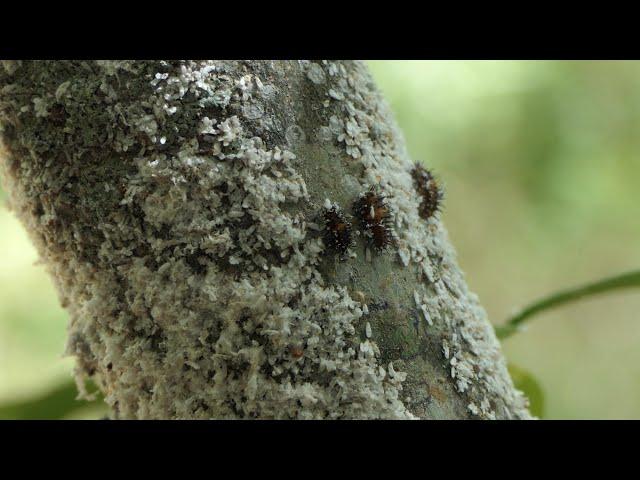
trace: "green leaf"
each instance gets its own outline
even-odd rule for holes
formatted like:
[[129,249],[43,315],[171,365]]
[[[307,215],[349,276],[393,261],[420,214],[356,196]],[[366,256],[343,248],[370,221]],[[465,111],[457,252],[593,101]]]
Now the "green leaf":
[[530,403],[529,407],[531,414],[539,418],[543,418],[544,412],[544,393],[538,381],[534,378],[532,374],[525,370],[512,364],[508,364],[508,370],[517,389],[522,391],[528,398]]
[[[0,405],[0,419],[60,419],[68,416],[77,410],[81,409],[85,409],[90,406],[95,406],[104,405],[102,396],[98,394],[96,399],[92,401],[80,400],[76,399],[78,392],[75,382],[69,381],[42,395],[27,400],[4,405]],[[92,392],[97,389],[94,384],[87,385],[88,390]]]

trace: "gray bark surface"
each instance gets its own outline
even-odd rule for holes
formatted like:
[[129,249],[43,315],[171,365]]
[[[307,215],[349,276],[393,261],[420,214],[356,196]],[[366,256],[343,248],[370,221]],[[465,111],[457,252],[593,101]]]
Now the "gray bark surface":
[[[91,376],[104,392],[115,418],[529,418],[526,399],[514,388],[492,328],[476,296],[469,292],[439,216],[424,220],[418,214],[419,201],[411,174],[413,164],[388,108],[362,62],[250,61],[48,61],[26,62],[4,61],[0,71],[0,124],[3,149],[0,164],[11,207],[24,224],[58,288],[61,301],[70,314],[68,353],[76,357],[78,383]],[[335,205],[350,219],[355,201],[372,186],[383,192],[389,206],[395,241],[385,252],[374,249],[356,219],[352,219],[354,243],[345,256],[334,253],[323,244],[323,210]]]

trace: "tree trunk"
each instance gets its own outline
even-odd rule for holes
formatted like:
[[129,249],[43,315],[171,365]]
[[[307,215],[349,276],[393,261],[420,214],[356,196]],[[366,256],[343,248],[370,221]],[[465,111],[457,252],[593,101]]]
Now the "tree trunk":
[[[0,125],[4,147],[2,166],[10,204],[27,229],[56,284],[62,303],[71,314],[67,352],[76,357],[78,385],[91,376],[104,392],[114,418],[529,418],[526,399],[513,386],[494,333],[475,295],[468,291],[443,225],[436,215],[423,220],[418,213],[420,203],[403,139],[363,63],[287,61],[28,61],[4,61],[0,73]],[[372,237],[353,205],[371,188],[386,201],[387,238]],[[349,228],[352,235],[333,245],[327,236]],[[341,219],[336,223],[326,223],[327,208]]]

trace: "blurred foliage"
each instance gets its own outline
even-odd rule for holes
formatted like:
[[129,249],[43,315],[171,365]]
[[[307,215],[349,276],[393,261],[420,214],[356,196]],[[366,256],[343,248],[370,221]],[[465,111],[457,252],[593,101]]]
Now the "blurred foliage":
[[[369,61],[374,76],[395,112],[412,156],[435,169],[447,188],[443,218],[468,281],[495,323],[499,324],[521,306],[572,285],[579,285],[640,267],[640,223],[638,217],[640,163],[640,62],[584,61]],[[532,408],[537,408],[536,391],[544,392],[544,418],[640,418],[640,292],[630,291],[540,313],[524,332],[514,336],[503,346],[510,363],[520,366],[513,379],[531,398]],[[64,349],[66,314],[59,306],[54,289],[41,266],[32,265],[37,257],[23,230],[9,212],[0,211],[0,405],[41,398],[69,381],[73,361],[58,357]],[[69,413],[65,418],[99,418],[102,414],[90,408]]]
[[523,369],[512,364],[508,364],[508,370],[516,388],[524,393],[529,400],[529,408],[532,415],[539,418],[544,418],[544,394],[541,387],[535,378],[530,373]]
[[[24,419],[28,420],[49,419],[72,419],[78,411],[89,411],[92,418],[100,418],[92,414],[106,414],[106,408],[102,396],[98,393],[92,401],[77,399],[78,391],[75,382],[68,381],[39,396],[17,401],[0,407],[0,419]],[[88,391],[92,392],[96,390],[95,385],[87,385]]]

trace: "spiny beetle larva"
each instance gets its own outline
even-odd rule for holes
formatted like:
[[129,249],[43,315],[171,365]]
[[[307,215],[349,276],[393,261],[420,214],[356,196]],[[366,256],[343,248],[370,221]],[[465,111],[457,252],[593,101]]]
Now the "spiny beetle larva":
[[416,164],[411,172],[416,190],[420,197],[419,213],[420,217],[426,220],[430,218],[441,210],[444,193],[441,187],[431,171],[427,169],[420,164]]
[[391,223],[390,208],[383,194],[379,192],[373,185],[370,189],[359,197],[354,204],[354,213],[357,217],[365,232],[369,237],[374,247],[380,252],[395,243],[395,237]]
[[346,218],[339,207],[335,204],[327,204],[324,209],[323,217],[325,225],[324,236],[324,242],[326,247],[342,255],[346,254],[347,251],[353,242],[352,235],[352,225]]

